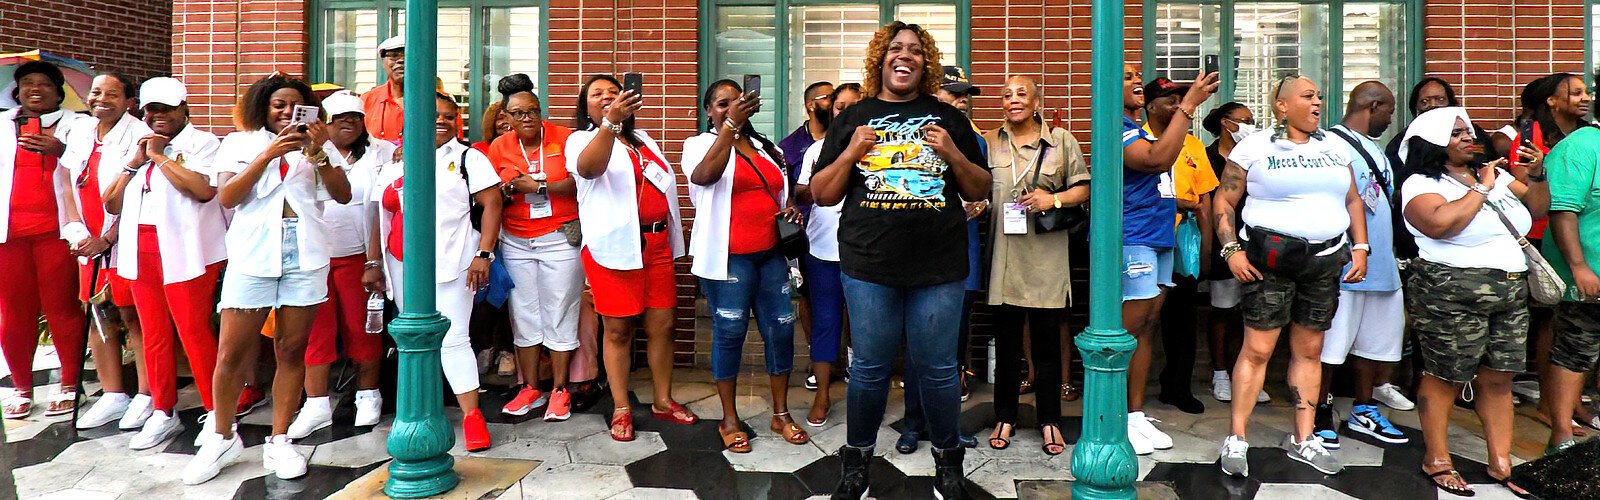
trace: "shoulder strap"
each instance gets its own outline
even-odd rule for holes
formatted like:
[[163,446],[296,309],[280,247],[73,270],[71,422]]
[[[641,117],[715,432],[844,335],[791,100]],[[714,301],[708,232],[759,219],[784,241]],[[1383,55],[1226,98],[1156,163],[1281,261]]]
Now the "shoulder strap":
[[1366,163],[1370,173],[1389,196],[1393,196],[1393,190],[1389,180],[1377,167],[1375,161],[1361,144],[1358,140],[1337,128],[1330,128],[1329,131],[1338,136],[1348,143],[1359,153]]
[[[1042,160],[1050,147],[1049,143],[1041,140],[1040,145],[1040,149],[1033,163],[1033,173],[1030,187],[1037,188],[1038,186],[1038,180],[1042,170]],[[1015,155],[1015,148],[1013,153]]]
[[761,172],[759,166],[754,163],[750,158],[738,150],[737,146],[733,146],[733,151],[738,157],[750,165],[756,174],[764,189],[772,198],[780,211],[786,208],[778,196],[772,194],[769,183]]

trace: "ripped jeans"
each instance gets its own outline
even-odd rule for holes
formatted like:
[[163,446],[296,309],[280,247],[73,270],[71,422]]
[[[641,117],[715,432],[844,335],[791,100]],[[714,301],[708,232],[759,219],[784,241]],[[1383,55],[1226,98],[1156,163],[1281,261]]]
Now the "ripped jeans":
[[764,343],[767,374],[782,375],[792,372],[794,353],[794,327],[795,315],[790,297],[789,268],[786,260],[776,249],[750,254],[729,254],[726,280],[700,279],[701,287],[711,310],[713,342],[711,357],[712,375],[717,382],[737,379],[751,311],[753,310]]

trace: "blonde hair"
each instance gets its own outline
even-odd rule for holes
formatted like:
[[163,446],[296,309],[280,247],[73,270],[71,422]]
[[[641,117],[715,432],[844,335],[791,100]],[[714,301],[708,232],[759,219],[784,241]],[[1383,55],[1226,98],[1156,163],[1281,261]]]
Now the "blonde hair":
[[941,61],[941,54],[932,35],[918,25],[905,23],[897,20],[882,27],[874,35],[869,44],[864,62],[865,66],[861,86],[866,97],[875,97],[881,90],[882,66],[890,44],[897,34],[903,30],[910,30],[916,34],[923,49],[924,61],[923,75],[917,89],[924,94],[933,95],[939,90],[943,75],[943,67]]

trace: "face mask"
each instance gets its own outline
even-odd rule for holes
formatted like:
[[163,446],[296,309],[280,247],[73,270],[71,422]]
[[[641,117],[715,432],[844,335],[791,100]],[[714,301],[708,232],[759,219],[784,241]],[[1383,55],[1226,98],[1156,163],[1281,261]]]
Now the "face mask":
[[1232,131],[1231,135],[1235,143],[1242,142],[1245,138],[1254,133],[1258,130],[1255,125],[1246,123],[1238,122],[1238,130]]

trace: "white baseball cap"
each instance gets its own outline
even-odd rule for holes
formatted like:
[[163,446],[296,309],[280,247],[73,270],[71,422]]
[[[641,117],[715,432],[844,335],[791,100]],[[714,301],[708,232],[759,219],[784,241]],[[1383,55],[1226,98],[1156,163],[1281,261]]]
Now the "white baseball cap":
[[380,43],[377,47],[377,50],[380,56],[387,51],[395,49],[405,49],[405,39],[404,35],[398,35],[389,38]]
[[365,115],[364,110],[363,103],[361,99],[347,90],[341,90],[330,95],[322,100],[322,106],[330,118],[343,114],[350,113],[356,113]]
[[139,92],[140,108],[153,103],[158,103],[174,107],[178,106],[186,100],[187,94],[185,85],[177,79],[169,77],[155,77],[144,82],[141,86]]

